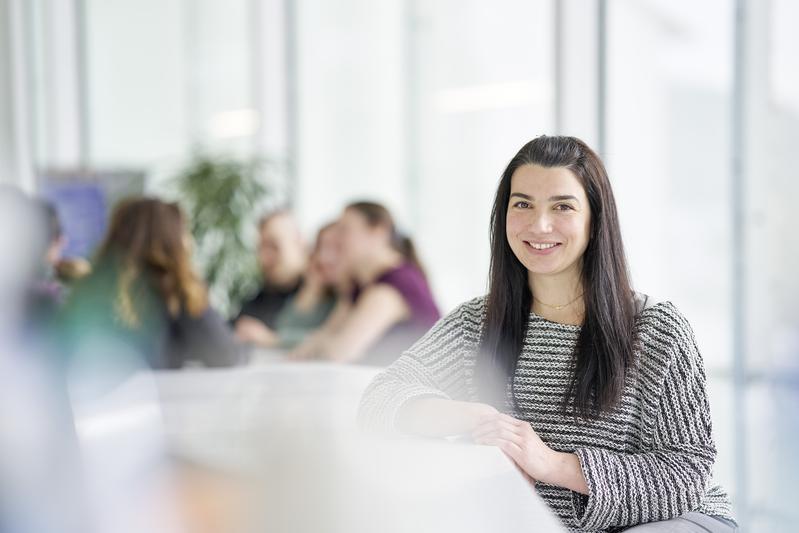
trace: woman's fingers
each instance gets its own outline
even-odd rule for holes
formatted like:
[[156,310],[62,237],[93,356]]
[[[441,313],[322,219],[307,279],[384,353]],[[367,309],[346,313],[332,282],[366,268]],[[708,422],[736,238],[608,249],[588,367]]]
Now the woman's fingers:
[[525,426],[529,427],[528,423],[522,420],[520,420],[503,413],[497,412],[485,416],[479,419],[477,424],[476,429],[485,426],[489,426],[493,424],[505,424],[516,427],[524,428]]
[[516,444],[521,447],[523,443],[523,438],[517,434],[505,429],[501,429],[481,436],[473,437],[474,442],[478,444],[486,444],[498,440],[508,441]]
[[511,429],[515,432],[523,435],[532,430],[531,426],[526,422],[502,413],[496,413],[492,415],[484,418],[476,426],[472,433],[473,436],[482,435],[487,433],[494,429],[502,427]]
[[504,413],[497,413],[497,416],[499,419],[511,424],[518,426],[527,425],[527,422],[518,419]]
[[499,420],[492,420],[476,427],[472,433],[472,437],[476,439],[495,434],[497,434],[502,431],[506,431],[515,434],[521,434],[518,427],[505,421]]
[[494,407],[487,404],[472,402],[470,402],[470,410],[472,414],[474,422],[474,428],[478,427],[487,422],[494,419],[498,412]]
[[499,413],[478,426],[472,434],[475,443],[498,447],[503,452],[529,477],[531,482],[535,484],[543,456],[550,450],[528,422],[520,420],[505,414]]
[[522,448],[515,442],[497,437],[493,437],[485,440],[483,444],[490,446],[495,446],[497,447],[511,458],[515,463],[520,464],[522,461]]
[[498,436],[486,438],[482,440],[481,444],[497,447],[512,461],[517,468],[531,483],[536,484],[535,479],[527,473],[524,467],[526,461],[525,454],[520,441],[507,439]]

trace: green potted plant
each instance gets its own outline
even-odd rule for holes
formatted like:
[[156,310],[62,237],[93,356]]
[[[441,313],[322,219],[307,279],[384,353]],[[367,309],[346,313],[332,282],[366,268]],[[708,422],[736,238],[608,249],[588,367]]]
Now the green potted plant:
[[260,277],[256,256],[254,252],[255,228],[259,211],[269,199],[270,191],[263,171],[266,167],[266,161],[245,161],[199,154],[175,178],[175,185],[182,205],[189,219],[190,227],[195,243],[195,257],[201,273],[208,284],[211,302],[221,313],[229,315],[237,311],[244,299],[256,290]]

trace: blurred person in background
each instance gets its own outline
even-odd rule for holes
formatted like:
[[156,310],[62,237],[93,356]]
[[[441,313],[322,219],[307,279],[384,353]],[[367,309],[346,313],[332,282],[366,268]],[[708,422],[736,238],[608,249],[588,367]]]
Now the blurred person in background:
[[43,200],[37,199],[26,199],[37,221],[35,225],[40,235],[41,239],[32,239],[31,244],[35,249],[40,261],[32,271],[32,280],[29,291],[28,308],[32,317],[41,322],[50,322],[63,302],[65,293],[63,284],[57,277],[56,266],[62,258],[62,251],[66,242],[57,213],[53,205]]
[[513,461],[570,531],[605,531],[727,533],[737,530],[726,491],[712,481],[716,455],[703,361],[689,322],[671,302],[657,300],[632,290],[614,197],[603,162],[585,143],[573,137],[541,136],[524,145],[505,168],[498,186],[491,218],[491,265],[489,294],[464,303],[442,320],[394,364],[377,376],[364,394],[359,416],[364,427],[434,437],[466,435],[478,444],[498,447]]
[[318,232],[314,249],[311,254],[301,286],[297,293],[290,297],[276,317],[274,330],[270,329],[262,321],[244,318],[237,321],[236,334],[239,339],[266,348],[292,348],[302,341],[325,321],[333,310],[338,298],[350,296],[343,288],[348,285],[341,269],[338,237],[335,223],[330,223],[321,228]]
[[57,275],[55,267],[60,259],[65,240],[55,208],[49,203],[42,200],[26,199],[35,218],[40,238],[31,240],[31,245],[36,251],[40,262],[31,270],[32,277],[29,287],[27,302],[27,312],[29,317],[38,328],[50,328],[58,310],[63,303],[65,295],[65,287]]
[[354,286],[347,301],[338,306],[321,328],[293,351],[291,357],[297,359],[318,358],[342,362],[358,362],[382,366],[391,363],[439,318],[440,314],[411,240],[398,232],[393,218],[387,208],[375,202],[355,202],[346,207],[337,224],[341,244],[342,266],[353,281]]
[[3,230],[9,240],[16,235],[23,235],[27,237],[25,254],[8,254],[4,269],[17,283],[13,286],[6,284],[2,288],[4,292],[3,297],[11,303],[8,309],[15,309],[20,312],[18,316],[28,328],[33,328],[40,332],[44,328],[49,326],[63,300],[64,295],[63,286],[56,277],[54,266],[60,257],[60,253],[63,243],[60,224],[53,208],[50,204],[30,197],[18,189],[8,186],[0,186],[0,201],[10,222]]
[[0,308],[3,312],[0,322],[0,330],[5,333],[1,340],[20,330],[19,326],[24,322],[24,311],[28,288],[35,280],[35,274],[40,270],[39,266],[46,247],[45,231],[40,218],[36,216],[35,209],[28,197],[17,188],[0,184],[0,215],[3,223],[0,227],[0,243],[7,255],[4,261],[0,262]]
[[197,361],[209,366],[224,366],[242,362],[244,352],[225,322],[209,305],[206,287],[196,274],[190,262],[191,241],[184,216],[177,204],[146,197],[136,197],[122,201],[113,211],[107,233],[96,255],[93,273],[77,284],[63,309],[60,324],[68,353],[73,356],[90,357],[89,363],[114,364],[113,358],[123,356],[101,347],[108,342],[155,368],[179,368],[189,361]]
[[47,200],[39,199],[37,205],[45,224],[48,245],[45,254],[46,278],[51,282],[59,285],[59,291],[63,292],[65,287],[89,274],[91,270],[91,265],[86,259],[79,257],[64,257],[63,253],[67,243],[67,238],[64,232],[58,212],[55,206]]
[[[19,533],[76,533],[91,532],[85,489],[81,476],[80,456],[65,382],[48,343],[48,321],[43,321],[42,306],[57,306],[57,300],[34,288],[41,282],[49,239],[49,229],[40,204],[14,187],[0,186],[0,247],[5,255],[0,265],[0,403],[4,408],[0,410],[0,531]],[[31,286],[36,291],[37,305],[34,312],[31,307]]]
[[58,213],[54,205],[48,201],[44,200],[38,200],[38,204],[46,223],[47,239],[48,245],[45,257],[46,262],[54,272],[58,264],[63,258],[63,252],[67,242]]
[[294,297],[300,288],[308,260],[306,245],[295,217],[287,210],[281,209],[264,216],[259,223],[258,259],[264,280],[261,289],[249,300],[244,303],[233,324],[240,338],[252,341],[257,338],[260,342],[269,337],[274,339],[278,315],[290,298]]

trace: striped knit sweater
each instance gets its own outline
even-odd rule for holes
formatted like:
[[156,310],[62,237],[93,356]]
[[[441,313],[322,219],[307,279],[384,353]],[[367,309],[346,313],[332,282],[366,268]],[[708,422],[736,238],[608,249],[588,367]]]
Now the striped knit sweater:
[[[557,451],[574,453],[579,457],[589,490],[587,497],[563,488],[539,483],[535,489],[571,531],[615,531],[631,525],[672,518],[691,511],[732,519],[729,499],[723,489],[711,482],[716,450],[712,436],[703,362],[689,324],[670,301],[639,307],[636,323],[639,342],[635,368],[628,375],[621,399],[615,408],[590,421],[565,415],[562,409],[580,326],[558,324],[531,312],[524,345],[514,378],[517,409],[510,414],[528,421],[545,443]],[[427,396],[473,401],[478,401],[474,371],[485,312],[485,296],[464,303],[443,319],[369,385],[362,400],[359,415],[361,426],[393,433],[395,418],[402,405],[412,398]]]

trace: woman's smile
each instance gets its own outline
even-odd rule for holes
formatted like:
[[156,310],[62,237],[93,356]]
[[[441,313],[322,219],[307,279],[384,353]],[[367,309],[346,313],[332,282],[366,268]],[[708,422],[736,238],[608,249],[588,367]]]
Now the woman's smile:
[[541,242],[535,241],[523,240],[526,249],[531,253],[538,255],[547,255],[555,252],[558,248],[562,246],[562,243],[558,242]]

